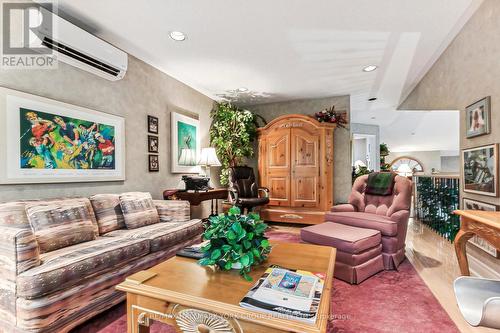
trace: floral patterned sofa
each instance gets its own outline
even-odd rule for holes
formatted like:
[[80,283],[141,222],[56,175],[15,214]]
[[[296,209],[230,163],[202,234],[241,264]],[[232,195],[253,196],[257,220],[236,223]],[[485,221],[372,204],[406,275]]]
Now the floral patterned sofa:
[[187,201],[168,201],[152,200],[149,193],[131,192],[122,194],[101,194],[86,198],[71,198],[0,203],[0,332],[66,332],[95,315],[124,300],[125,294],[115,290],[115,286],[133,273],[150,267],[174,255],[178,249],[199,242],[203,229],[201,220],[190,218],[190,207]]

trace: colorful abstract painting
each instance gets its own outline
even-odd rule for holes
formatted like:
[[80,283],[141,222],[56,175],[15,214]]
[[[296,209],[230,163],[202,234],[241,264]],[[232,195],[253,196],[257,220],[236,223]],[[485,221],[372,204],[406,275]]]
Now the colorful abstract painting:
[[115,169],[115,150],[114,146],[115,130],[113,126],[88,121],[80,119],[66,117],[29,109],[21,108],[19,113],[20,117],[20,144],[21,168],[26,169],[34,168],[42,169]]
[[0,87],[0,134],[0,171],[0,184],[60,183],[69,182],[119,181],[125,180],[125,121],[123,117],[57,101],[50,99]]

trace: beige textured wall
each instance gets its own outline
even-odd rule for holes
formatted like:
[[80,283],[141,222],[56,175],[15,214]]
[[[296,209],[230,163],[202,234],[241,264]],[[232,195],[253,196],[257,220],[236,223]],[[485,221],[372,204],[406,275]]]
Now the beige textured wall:
[[[0,185],[0,201],[20,199],[72,196],[87,196],[102,192],[119,193],[125,191],[148,191],[156,198],[160,198],[164,189],[176,187],[181,174],[170,174],[170,112],[175,111],[183,113],[189,112],[200,119],[202,142],[202,146],[208,146],[208,125],[210,121],[209,112],[212,108],[213,103],[211,99],[147,64],[129,55],[129,69],[124,79],[116,82],[111,82],[62,63],[60,63],[57,70],[0,70],[0,86],[50,98],[60,101],[125,117],[126,125],[126,181],[122,182],[71,183],[63,184]],[[146,126],[148,114],[159,117],[160,172],[148,173],[147,130]]]
[[[473,147],[500,142],[500,63],[499,59],[500,51],[500,0],[485,0],[481,6],[409,96],[401,105],[399,109],[457,109],[462,111],[460,117],[460,145],[461,149]],[[491,96],[491,134],[469,139],[465,138],[465,107],[486,96]],[[480,258],[479,262],[489,267],[478,267],[477,270],[484,269],[484,275],[489,275],[487,271],[495,270],[500,273],[500,261],[494,259],[490,256],[484,255],[479,251],[472,251]],[[486,202],[500,204],[500,199],[461,192],[462,196]]]
[[[311,115],[335,104],[335,110],[350,112],[350,96],[338,96],[328,98],[302,100],[247,106],[246,108],[264,117],[268,122],[277,117],[286,114],[302,114]],[[341,202],[346,202],[351,189],[351,175],[350,134],[349,129],[337,128],[334,135],[334,199],[336,203]],[[251,163],[256,167],[256,160],[258,156]]]

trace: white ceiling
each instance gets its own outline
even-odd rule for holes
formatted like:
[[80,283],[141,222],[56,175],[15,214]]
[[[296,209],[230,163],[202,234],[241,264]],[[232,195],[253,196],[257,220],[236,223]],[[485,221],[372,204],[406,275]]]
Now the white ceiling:
[[[351,94],[351,122],[380,124],[382,133],[390,131],[394,124],[411,127],[415,123],[402,121],[395,109],[425,73],[480,4],[483,0],[343,0],[275,0],[271,1],[215,0],[210,1],[192,0],[59,0],[59,8],[69,20],[216,100],[227,97],[242,105],[306,98],[314,98]],[[169,31],[178,30],[187,34],[187,41],[175,42],[169,38]],[[362,73],[362,68],[369,64],[379,65],[379,69],[371,73]],[[234,90],[240,87],[248,87],[249,93],[235,94]],[[429,136],[418,134],[420,141],[427,141]],[[377,102],[367,102],[368,97],[378,97]]]

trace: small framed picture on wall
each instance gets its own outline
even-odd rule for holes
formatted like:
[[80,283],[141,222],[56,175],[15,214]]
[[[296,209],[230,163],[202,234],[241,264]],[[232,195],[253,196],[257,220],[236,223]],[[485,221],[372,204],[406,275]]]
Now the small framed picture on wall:
[[158,172],[159,170],[159,156],[157,155],[149,155],[149,172]]
[[148,132],[154,134],[158,134],[158,122],[159,122],[158,118],[150,115],[148,115]]
[[491,98],[488,96],[478,101],[471,105],[466,108],[466,137],[471,138],[483,135],[490,133],[490,103]]
[[159,153],[159,140],[157,136],[148,135],[148,152],[151,153]]
[[496,197],[498,196],[498,144],[489,145],[462,150],[462,170],[463,188],[464,192],[472,193]]

